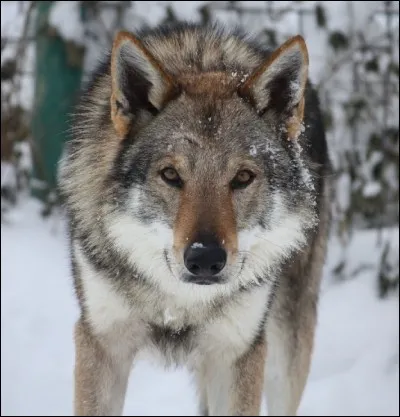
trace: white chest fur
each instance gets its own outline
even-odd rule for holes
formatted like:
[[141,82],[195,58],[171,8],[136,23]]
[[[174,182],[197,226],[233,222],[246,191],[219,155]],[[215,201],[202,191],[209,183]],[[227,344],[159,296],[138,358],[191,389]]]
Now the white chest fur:
[[[267,305],[271,286],[259,287],[251,292],[244,292],[233,299],[228,301],[219,309],[214,314],[209,312],[210,305],[205,303],[198,303],[191,306],[184,306],[177,304],[171,295],[160,298],[160,294],[145,293],[133,303],[117,292],[109,279],[93,267],[79,246],[75,243],[74,247],[75,257],[82,282],[85,307],[94,331],[99,335],[112,339],[117,332],[119,339],[119,343],[135,343],[134,350],[144,347],[149,341],[151,327],[148,323],[178,331],[188,326],[196,328],[194,352],[193,358],[199,353],[204,354],[220,354],[228,359],[224,353],[229,348],[230,355],[239,356],[257,334]],[[123,331],[128,331],[130,337],[124,341]]]

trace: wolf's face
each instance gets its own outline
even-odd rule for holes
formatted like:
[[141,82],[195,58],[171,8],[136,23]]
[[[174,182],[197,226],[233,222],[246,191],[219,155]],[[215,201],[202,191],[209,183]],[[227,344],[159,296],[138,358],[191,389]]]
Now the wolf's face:
[[[256,70],[254,74],[206,73],[171,80],[129,36],[116,39],[114,47],[114,108],[113,119],[115,127],[124,137],[112,177],[115,201],[106,229],[116,245],[127,254],[137,269],[156,284],[173,293],[185,287],[197,295],[224,292],[271,279],[282,261],[305,242],[305,233],[315,220],[311,185],[302,162],[296,138],[302,117],[307,61],[304,44],[297,38],[289,43],[264,66]],[[125,91],[129,86],[126,75],[120,76],[128,52],[142,65],[140,71],[148,80],[148,107],[133,114],[129,107],[132,100]],[[179,94],[171,94],[169,83],[179,86]],[[140,127],[131,129],[125,125],[132,123],[132,117]],[[165,101],[167,95],[174,98]]]

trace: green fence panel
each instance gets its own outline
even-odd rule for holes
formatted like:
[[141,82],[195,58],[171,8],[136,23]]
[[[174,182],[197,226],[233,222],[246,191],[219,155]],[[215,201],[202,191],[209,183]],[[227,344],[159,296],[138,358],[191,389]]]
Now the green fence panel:
[[83,72],[83,65],[84,51],[83,47],[62,39],[54,29],[49,26],[49,15],[55,1],[38,1],[35,28],[37,39],[36,43],[35,72],[35,87],[32,126],[33,154],[33,169],[32,194],[45,201],[51,192],[56,190],[57,165],[67,138],[70,118],[81,83]]

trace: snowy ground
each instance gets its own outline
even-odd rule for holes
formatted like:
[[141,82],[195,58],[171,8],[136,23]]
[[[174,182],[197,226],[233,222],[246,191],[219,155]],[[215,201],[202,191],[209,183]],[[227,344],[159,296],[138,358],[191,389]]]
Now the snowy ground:
[[[72,337],[72,327],[77,315],[77,309],[73,294],[66,248],[64,224],[60,219],[40,220],[38,203],[30,200],[10,215],[10,224],[2,225],[1,300],[1,415],[72,415],[72,375],[74,356]],[[375,294],[375,283],[370,272],[364,272],[351,281],[338,284],[331,281],[327,273],[324,282],[314,360],[311,373],[299,414],[304,415],[399,415],[399,301],[397,295],[388,300],[380,301]],[[196,401],[189,377],[184,370],[167,372],[146,361],[135,366],[131,377],[124,415],[196,415]],[[351,259],[373,261],[376,252],[374,235],[361,232],[355,239]],[[338,244],[332,241],[328,266],[336,259],[339,249]],[[398,230],[393,230],[393,240],[399,242]]]

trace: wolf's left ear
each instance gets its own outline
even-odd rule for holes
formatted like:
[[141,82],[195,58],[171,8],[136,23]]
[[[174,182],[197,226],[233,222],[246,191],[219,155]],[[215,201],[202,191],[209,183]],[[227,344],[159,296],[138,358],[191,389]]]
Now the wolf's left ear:
[[240,94],[250,99],[260,115],[268,111],[272,111],[276,114],[287,116],[287,126],[289,138],[294,138],[298,135],[303,118],[304,108],[304,97],[308,73],[308,67],[309,61],[307,48],[304,39],[300,36],[295,36],[287,41],[270,56],[247,80],[239,89]]
[[134,121],[135,117],[140,110],[147,110],[154,114],[160,111],[173,92],[176,88],[172,79],[165,71],[162,66],[144,46],[144,45],[129,32],[121,31],[116,36],[112,47],[111,64],[112,96],[111,94],[111,116],[114,127],[120,137],[124,137],[129,130],[131,125]]

